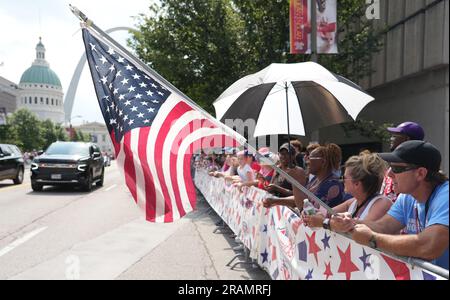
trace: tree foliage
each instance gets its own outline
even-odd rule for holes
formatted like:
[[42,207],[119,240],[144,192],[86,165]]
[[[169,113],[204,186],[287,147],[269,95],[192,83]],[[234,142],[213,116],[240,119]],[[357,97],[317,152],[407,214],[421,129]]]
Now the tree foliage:
[[[301,62],[311,60],[309,55],[289,55],[289,0],[162,0],[150,7],[150,12],[138,17],[138,30],[128,42],[135,50],[139,57],[191,98],[206,109],[213,112],[212,103],[227,87],[240,78],[266,67],[272,63]],[[378,51],[381,45],[378,32],[374,31],[367,20],[363,18],[366,6],[364,1],[340,0],[338,4],[338,27],[339,55],[323,55],[319,57],[319,63],[334,72],[355,81],[359,80],[371,72],[370,63],[372,53]]]
[[22,151],[43,150],[47,148],[52,143],[56,141],[67,141],[68,137],[64,128],[60,124],[55,124],[50,120],[40,121],[33,113],[26,109],[20,109],[7,118],[7,124],[0,126],[0,143],[4,143],[17,145]]

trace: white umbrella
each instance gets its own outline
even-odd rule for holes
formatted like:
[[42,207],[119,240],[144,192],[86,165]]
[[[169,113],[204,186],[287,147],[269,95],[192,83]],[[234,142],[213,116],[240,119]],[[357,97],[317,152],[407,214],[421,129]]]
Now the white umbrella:
[[375,99],[362,90],[358,85],[343,77],[332,73],[317,63],[307,62],[292,64],[272,64],[259,72],[242,78],[229,87],[214,103],[217,118],[226,123],[227,119],[240,119],[245,120],[253,118],[256,122],[254,137],[258,136],[282,134],[293,134],[302,136],[319,128],[355,120],[363,108]]

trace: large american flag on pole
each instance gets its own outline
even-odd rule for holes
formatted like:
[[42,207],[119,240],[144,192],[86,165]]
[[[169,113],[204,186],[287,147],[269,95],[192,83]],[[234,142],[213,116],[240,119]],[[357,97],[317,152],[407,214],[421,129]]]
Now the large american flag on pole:
[[143,209],[147,220],[151,222],[172,222],[182,217],[195,208],[196,202],[196,194],[191,172],[191,159],[194,152],[203,149],[239,145],[238,141],[221,128],[216,122],[194,106],[181,95],[165,86],[147,71],[140,67],[138,63],[132,64],[139,59],[129,56],[113,45],[107,45],[107,40],[101,40],[87,29],[82,29],[87,58],[101,110],[115,149],[115,153],[119,167],[123,172],[126,184],[137,205]]

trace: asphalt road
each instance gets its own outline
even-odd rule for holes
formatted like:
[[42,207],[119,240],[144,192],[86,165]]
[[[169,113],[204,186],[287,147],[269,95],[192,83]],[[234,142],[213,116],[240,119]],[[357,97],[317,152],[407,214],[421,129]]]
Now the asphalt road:
[[207,204],[200,195],[197,210],[174,224],[154,224],[144,221],[141,213],[129,194],[114,162],[111,167],[106,168],[104,186],[88,193],[72,188],[45,187],[43,192],[33,192],[30,185],[29,171],[26,172],[24,184],[18,186],[12,185],[12,181],[0,181],[0,279],[183,279],[269,279],[266,273],[258,268],[246,266],[232,270],[224,265],[236,254],[231,248],[237,246],[228,234],[214,234],[215,224],[219,219],[215,214],[211,213]]

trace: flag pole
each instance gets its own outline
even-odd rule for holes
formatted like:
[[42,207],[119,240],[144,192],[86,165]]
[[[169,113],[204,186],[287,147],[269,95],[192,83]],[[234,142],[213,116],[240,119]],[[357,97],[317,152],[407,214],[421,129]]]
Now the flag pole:
[[[159,81],[184,97],[185,101],[189,103],[192,107],[196,109],[226,133],[234,137],[245,147],[255,154],[258,159],[264,157],[253,147],[247,143],[246,139],[213,117],[200,106],[151,68],[138,59],[137,59],[127,50],[113,39],[106,33],[98,27],[83,13],[75,7],[69,4],[72,13],[82,21],[81,26],[89,30],[97,37],[119,49],[128,60],[141,67],[144,72],[151,76],[156,77]],[[270,158],[264,158],[272,162],[272,167],[290,183],[304,193],[307,197],[326,209],[329,214],[333,215],[337,214],[328,205],[307,189],[291,176],[276,165],[276,163]]]
[[126,49],[109,36],[107,33],[94,24],[94,22],[90,19],[83,13],[75,7],[69,4],[71,10],[82,22],[81,26],[87,29],[93,29],[92,33],[101,40],[105,40],[109,43],[118,48],[127,59],[135,64],[140,66],[149,75],[156,78],[160,82],[182,96],[192,107],[196,109],[200,112],[208,119],[214,122],[216,126],[217,126],[223,130],[228,134],[233,137],[242,144],[246,142],[245,138],[218,121],[212,116],[191,99],[163,77],[161,75],[138,59],[134,58],[134,56]]

